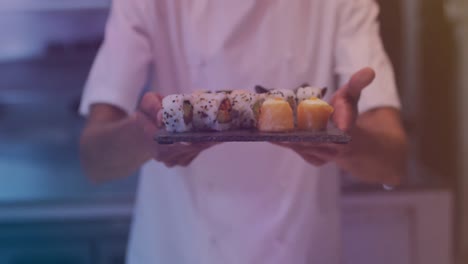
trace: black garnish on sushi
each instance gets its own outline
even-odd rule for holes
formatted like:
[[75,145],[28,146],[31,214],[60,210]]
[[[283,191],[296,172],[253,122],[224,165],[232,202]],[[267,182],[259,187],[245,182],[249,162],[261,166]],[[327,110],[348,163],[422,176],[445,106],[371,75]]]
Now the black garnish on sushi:
[[255,91],[260,94],[268,93],[270,90],[262,86],[258,85],[255,86]]
[[327,87],[323,87],[321,91],[321,98],[324,98],[327,92],[328,88]]

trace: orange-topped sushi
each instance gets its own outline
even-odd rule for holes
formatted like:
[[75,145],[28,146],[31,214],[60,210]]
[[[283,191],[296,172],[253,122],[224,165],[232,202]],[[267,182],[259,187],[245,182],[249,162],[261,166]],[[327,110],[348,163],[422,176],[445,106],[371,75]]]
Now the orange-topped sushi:
[[289,131],[294,129],[294,122],[293,111],[290,105],[286,100],[279,98],[274,98],[272,99],[268,99],[264,101],[260,108],[258,119],[258,125],[257,123],[258,130],[266,132],[282,132]]
[[311,130],[315,131],[322,130],[326,129],[329,119],[334,110],[334,108],[324,101],[315,97],[312,97],[299,103],[297,110],[297,124],[299,129],[304,130]]

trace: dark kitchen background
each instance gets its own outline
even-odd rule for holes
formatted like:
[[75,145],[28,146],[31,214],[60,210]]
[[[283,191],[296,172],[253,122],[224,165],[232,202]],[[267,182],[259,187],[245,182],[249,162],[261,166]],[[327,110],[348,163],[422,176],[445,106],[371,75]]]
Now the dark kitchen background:
[[[0,246],[0,264],[50,263],[77,264],[99,263],[106,264],[124,263],[125,251],[138,175],[100,185],[92,184],[81,171],[78,156],[78,139],[85,120],[77,112],[83,86],[95,55],[101,42],[111,0],[0,0]],[[409,176],[403,187],[391,192],[384,191],[381,187],[359,183],[344,175],[342,187],[343,229],[343,263],[425,264],[468,263],[468,197],[467,167],[464,163],[468,146],[468,110],[463,99],[468,97],[467,87],[468,11],[465,0],[407,0],[387,1],[381,0],[381,30],[385,45],[395,67],[402,100],[405,126],[410,136],[411,148],[408,170]]]

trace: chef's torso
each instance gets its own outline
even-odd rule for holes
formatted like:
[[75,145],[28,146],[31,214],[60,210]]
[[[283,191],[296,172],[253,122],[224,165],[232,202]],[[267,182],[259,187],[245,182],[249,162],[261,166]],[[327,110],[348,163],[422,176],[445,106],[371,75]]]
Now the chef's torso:
[[[289,150],[267,143],[225,143],[204,151],[188,168],[167,169],[164,165],[152,161],[147,164],[142,173],[128,259],[132,263],[336,263],[339,256],[336,169],[331,166],[320,169],[307,164],[301,157]],[[192,0],[174,0],[170,1],[154,1],[146,6],[155,14],[147,18],[153,30],[149,33],[154,53],[154,89],[164,95],[187,92],[197,89],[251,89],[258,84],[268,87],[293,89],[306,81],[314,85],[333,87],[333,50],[335,21],[333,1],[248,0],[226,1]]]

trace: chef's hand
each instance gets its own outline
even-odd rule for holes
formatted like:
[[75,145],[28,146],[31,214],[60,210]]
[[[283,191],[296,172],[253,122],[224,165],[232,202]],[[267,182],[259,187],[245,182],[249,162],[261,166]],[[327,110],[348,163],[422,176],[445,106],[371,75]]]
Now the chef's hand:
[[[334,108],[334,112],[331,119],[338,128],[346,132],[351,132],[356,122],[358,114],[357,105],[360,97],[361,91],[371,83],[375,77],[375,72],[370,68],[364,68],[354,74],[349,81],[349,82],[339,89],[332,98],[331,104]],[[320,166],[346,156],[349,151],[349,145],[345,145],[316,143],[276,143],[278,145],[289,148],[296,152],[308,162],[316,166]]]
[[168,167],[183,166],[187,166],[204,150],[214,145],[213,143],[199,143],[195,144],[189,143],[176,143],[168,145],[157,144],[153,139],[156,132],[160,129],[164,129],[164,125],[162,119],[162,96],[153,92],[149,92],[144,95],[141,101],[139,108],[136,114],[137,116],[138,123],[143,130],[144,134],[147,138],[147,142],[151,142],[148,146],[148,150],[153,159],[164,163]]

